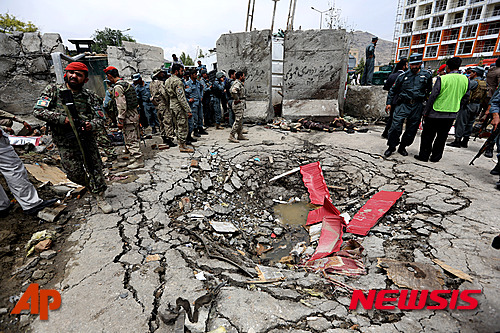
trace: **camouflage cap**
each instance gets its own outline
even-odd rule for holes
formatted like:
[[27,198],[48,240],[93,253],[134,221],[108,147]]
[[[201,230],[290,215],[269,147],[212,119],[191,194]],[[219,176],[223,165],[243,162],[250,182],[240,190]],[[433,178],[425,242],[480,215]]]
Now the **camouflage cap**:
[[151,77],[152,78],[154,78],[163,70],[159,69],[155,69],[152,74]]

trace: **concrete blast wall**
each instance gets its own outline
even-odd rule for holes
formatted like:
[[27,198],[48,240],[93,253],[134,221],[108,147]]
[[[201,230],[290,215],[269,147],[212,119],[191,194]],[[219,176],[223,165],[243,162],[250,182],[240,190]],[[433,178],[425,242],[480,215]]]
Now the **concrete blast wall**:
[[150,76],[154,70],[164,65],[164,52],[162,48],[154,46],[132,42],[124,41],[122,47],[108,46],[107,50],[109,66],[113,66],[117,68],[122,78],[130,80],[132,75],[136,73],[140,73],[145,81],[151,81]]
[[217,69],[227,71],[231,69],[245,72],[247,77],[245,84],[247,96],[247,108],[245,112],[245,120],[265,120],[272,117],[271,108],[271,46],[272,42],[270,30],[248,32],[227,34],[221,35],[216,44],[217,54]]
[[50,55],[53,52],[64,52],[64,47],[60,35],[56,33],[46,33],[42,35],[37,32],[33,33],[27,33],[15,32],[11,34],[0,33],[0,108],[11,113],[19,115],[31,114],[34,105],[41,92],[51,81],[51,70],[49,65]]
[[284,44],[284,84],[283,117],[291,119],[306,117],[324,119],[332,118],[338,115],[343,106],[344,92],[347,73],[348,51],[348,36],[345,30],[336,30],[327,29],[323,30],[292,31],[286,33]]

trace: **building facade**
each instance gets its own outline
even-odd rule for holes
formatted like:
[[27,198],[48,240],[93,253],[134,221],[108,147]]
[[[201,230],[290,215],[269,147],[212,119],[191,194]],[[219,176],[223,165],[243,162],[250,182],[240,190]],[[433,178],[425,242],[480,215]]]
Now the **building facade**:
[[414,53],[419,53],[423,54],[426,65],[434,65],[445,59],[457,56],[463,58],[463,65],[477,62],[482,58],[500,57],[499,33],[500,29],[500,0],[398,0],[398,11],[395,29],[395,41],[397,45],[395,56],[397,61]]

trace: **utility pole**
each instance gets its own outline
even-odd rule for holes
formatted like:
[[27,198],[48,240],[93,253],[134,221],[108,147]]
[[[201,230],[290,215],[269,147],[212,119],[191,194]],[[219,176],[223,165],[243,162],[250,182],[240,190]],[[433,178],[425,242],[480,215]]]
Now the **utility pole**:
[[273,32],[275,19],[275,15],[276,11],[277,3],[279,0],[271,0],[274,1],[274,6],[272,19],[271,30],[271,35]]
[[322,28],[322,17],[323,13],[325,13],[330,11],[334,8],[327,9],[329,10],[322,11],[318,10],[313,7],[311,7],[311,9],[319,13],[320,13],[320,31]]
[[288,17],[287,24],[287,30],[289,30],[289,31],[293,30],[293,24],[295,13],[296,8],[296,4],[297,0],[290,0],[290,4]]
[[255,0],[249,0],[247,14],[246,24],[245,31],[252,31],[254,13],[255,5]]

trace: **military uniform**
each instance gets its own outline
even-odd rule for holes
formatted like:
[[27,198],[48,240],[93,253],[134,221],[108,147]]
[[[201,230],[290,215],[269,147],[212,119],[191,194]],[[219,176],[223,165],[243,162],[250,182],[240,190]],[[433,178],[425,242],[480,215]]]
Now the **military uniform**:
[[[396,108],[393,115],[392,123],[388,135],[388,145],[390,150],[394,151],[399,144],[401,154],[406,155],[404,148],[412,144],[417,133],[423,112],[423,104],[432,90],[432,74],[425,70],[421,70],[415,74],[409,70],[399,76],[389,92],[386,103],[388,105],[393,104],[393,97],[397,94],[399,94]],[[406,128],[400,144],[400,139],[405,119],[406,119]]]
[[81,92],[73,93],[74,103],[80,119],[91,124],[93,130],[80,132],[79,136],[81,141],[88,167],[89,178],[87,181],[84,165],[83,155],[72,128],[69,124],[65,124],[65,120],[67,116],[60,95],[60,91],[68,88],[64,85],[49,84],[43,91],[34,108],[33,115],[39,119],[46,121],[52,130],[52,138],[58,149],[61,159],[61,163],[69,179],[74,182],[81,185],[88,185],[91,193],[99,193],[105,191],[107,187],[102,171],[102,163],[95,137],[95,131],[99,128],[103,126],[104,118],[100,98],[94,93],[84,87]]
[[120,78],[110,90],[117,107],[118,113],[118,122],[124,125],[122,131],[126,147],[133,159],[142,159],[143,156],[140,148],[139,139],[139,115],[137,107],[138,105],[137,95],[133,87],[128,83],[121,79]]
[[180,144],[185,144],[188,133],[188,113],[190,113],[190,108],[185,96],[184,85],[181,79],[175,75],[172,75],[165,83],[165,89],[170,99],[170,108],[173,114],[176,123],[177,129],[177,139]]
[[211,89],[211,84],[208,79],[206,79],[202,77],[200,80],[201,85],[202,83],[203,90],[202,105],[204,117],[204,122],[205,126],[211,126],[212,124],[213,112],[211,105],[212,94]]
[[246,95],[244,84],[237,78],[232,85],[230,91],[234,101],[233,104],[233,109],[235,116],[235,121],[232,128],[230,136],[234,137],[236,135],[241,138],[242,134],[242,129],[243,117],[244,111],[246,107]]
[[157,113],[159,121],[160,135],[164,138],[171,140],[174,138],[173,123],[172,114],[169,107],[170,102],[169,97],[165,90],[164,81],[158,80],[153,80],[150,85],[150,90],[152,97],[152,101],[157,109]]
[[231,94],[230,89],[234,80],[230,78],[227,78],[224,84],[225,90],[226,90],[226,94],[228,110],[228,118],[229,124],[231,127],[234,123],[234,117],[235,119],[233,108],[232,110],[233,104],[233,99]]
[[158,124],[157,113],[155,108],[151,101],[150,83],[145,81],[143,85],[138,84],[134,86],[137,94],[137,98],[139,102],[143,107],[144,112],[146,116],[149,126],[153,128],[154,132]]
[[117,116],[118,112],[117,109],[116,104],[113,100],[110,90],[106,90],[105,98],[103,104],[103,108],[106,114],[106,122],[108,125],[112,125],[116,128]]

